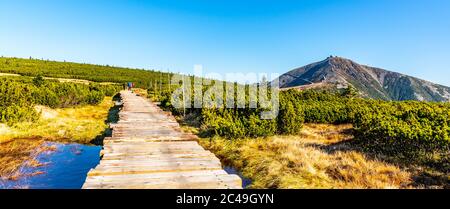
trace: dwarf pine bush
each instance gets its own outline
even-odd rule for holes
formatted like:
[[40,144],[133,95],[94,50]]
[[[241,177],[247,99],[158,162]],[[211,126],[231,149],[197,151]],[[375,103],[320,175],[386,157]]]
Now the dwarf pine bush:
[[11,125],[18,122],[27,121],[34,121],[38,119],[39,115],[34,108],[34,105],[42,105],[54,108],[58,108],[71,107],[79,105],[95,105],[102,102],[106,94],[111,95],[117,93],[120,89],[120,87],[116,85],[93,85],[89,86],[84,84],[70,83],[61,83],[57,81],[52,81],[44,80],[41,78],[36,79],[22,78],[0,78],[0,122]]

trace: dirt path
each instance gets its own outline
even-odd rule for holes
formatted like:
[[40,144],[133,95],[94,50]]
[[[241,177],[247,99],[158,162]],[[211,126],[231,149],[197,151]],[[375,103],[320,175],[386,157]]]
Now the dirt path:
[[210,152],[203,149],[196,141],[196,136],[182,132],[174,117],[164,112],[151,102],[128,91],[122,91],[121,95],[124,106],[119,114],[119,122],[112,125],[113,131],[112,137],[105,139],[100,164],[89,172],[83,187],[85,189],[174,189],[206,189],[241,188],[241,180],[238,176],[228,174],[224,171],[218,158]]

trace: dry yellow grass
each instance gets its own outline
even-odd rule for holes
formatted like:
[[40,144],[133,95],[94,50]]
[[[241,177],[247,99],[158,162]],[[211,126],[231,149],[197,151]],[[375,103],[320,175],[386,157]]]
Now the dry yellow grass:
[[[37,155],[43,152],[48,151],[54,151],[56,148],[53,146],[48,146],[43,144],[44,140],[38,139],[16,139],[9,142],[0,143],[0,180],[15,180],[22,176],[21,168],[24,166],[31,167],[39,167],[43,165],[42,163],[36,160]],[[35,175],[39,173],[32,173],[27,175]]]
[[52,109],[40,106],[36,108],[41,112],[41,117],[39,121],[34,123],[21,123],[17,124],[13,127],[5,127],[5,125],[0,126],[0,142],[9,141],[18,138],[38,138],[46,140],[71,142],[88,143],[95,138],[103,133],[107,127],[105,120],[107,119],[109,110],[114,104],[111,98],[107,97],[100,105],[88,105],[80,107],[70,108]]
[[18,139],[13,141],[0,144],[0,179],[15,179],[20,173],[19,169],[25,162],[29,161],[31,165],[36,166],[40,166],[33,161],[33,155],[37,150],[38,147],[42,145],[43,141],[41,140],[34,140],[30,139],[26,140],[22,140]]
[[359,188],[408,188],[411,182],[410,174],[393,165],[374,159],[370,159],[360,152],[352,150],[338,142],[346,141],[352,138],[351,134],[346,132],[352,127],[347,125],[340,126],[328,125],[310,125],[305,126],[300,136],[277,136],[265,138],[234,140],[216,138],[212,140],[206,139],[199,140],[203,146],[211,150],[227,163],[241,170],[243,175],[253,180],[251,187],[256,188],[344,188],[348,189]]

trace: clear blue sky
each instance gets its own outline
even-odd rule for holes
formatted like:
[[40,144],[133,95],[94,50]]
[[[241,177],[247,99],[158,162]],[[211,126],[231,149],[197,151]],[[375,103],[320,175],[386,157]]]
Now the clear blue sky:
[[361,63],[379,67],[411,75],[450,86],[450,1],[446,0],[313,0],[301,1],[229,0],[225,1],[195,0],[178,1],[174,0],[135,1],[54,0],[0,0],[0,55],[6,56],[29,57],[144,68],[149,69],[170,70],[176,72],[193,73],[193,65],[202,64],[207,72],[275,72],[282,73],[297,67],[324,59],[331,54],[349,58]]

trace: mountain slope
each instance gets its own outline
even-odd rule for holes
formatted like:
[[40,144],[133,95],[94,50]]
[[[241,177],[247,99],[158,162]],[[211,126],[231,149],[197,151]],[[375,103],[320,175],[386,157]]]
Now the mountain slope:
[[388,71],[383,69],[361,65],[351,60],[338,57],[330,57],[325,60],[318,62],[299,68],[293,70],[284,74],[279,77],[280,87],[284,88],[299,87],[307,85],[312,85],[323,84],[336,86],[338,88],[344,88],[351,85],[358,89],[363,96],[377,99],[392,100],[408,100],[431,101],[450,101],[450,88],[413,77],[394,72]]

